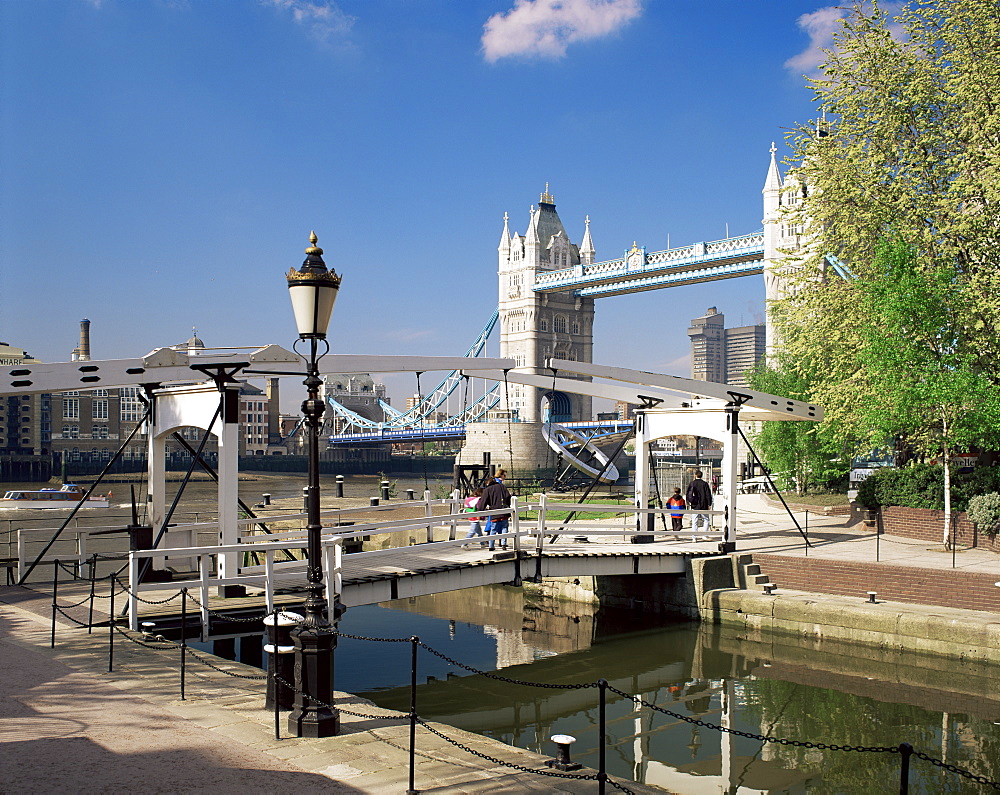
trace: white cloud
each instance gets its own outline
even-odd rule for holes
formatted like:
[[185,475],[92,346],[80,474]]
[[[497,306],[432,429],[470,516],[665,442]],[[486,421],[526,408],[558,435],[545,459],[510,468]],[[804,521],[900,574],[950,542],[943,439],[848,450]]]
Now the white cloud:
[[[807,33],[810,39],[809,47],[786,61],[784,66],[797,74],[808,74],[815,75],[819,66],[826,58],[825,50],[831,50],[834,46],[834,35],[839,29],[842,21],[851,11],[850,7],[828,6],[800,16],[797,20],[797,26]],[[903,3],[898,2],[884,2],[880,4],[881,10],[890,15],[898,13]],[[894,38],[901,39],[903,29],[897,24],[890,24],[889,28]],[[870,10],[866,3],[865,11]]]
[[328,41],[333,38],[346,35],[352,28],[356,19],[342,11],[336,4],[327,0],[317,0],[313,3],[308,0],[260,0],[264,5],[268,5],[290,13],[296,23],[305,26],[313,37],[321,41]]
[[642,13],[642,0],[515,0],[514,7],[505,13],[494,14],[485,22],[482,43],[484,58],[491,63],[505,57],[516,56],[559,58],[565,55],[567,46],[572,43],[605,36],[615,32]]
[[825,51],[833,47],[833,35],[839,29],[841,21],[847,14],[847,9],[830,6],[800,16],[797,21],[798,26],[809,35],[810,42],[807,48],[784,63],[785,67],[799,74],[814,72],[825,59]]

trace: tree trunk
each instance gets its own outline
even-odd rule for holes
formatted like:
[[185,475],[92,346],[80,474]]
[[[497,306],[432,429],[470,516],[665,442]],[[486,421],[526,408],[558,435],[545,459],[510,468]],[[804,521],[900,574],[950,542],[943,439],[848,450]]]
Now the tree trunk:
[[[950,451],[947,439],[948,426],[946,417],[942,417],[942,424],[944,440],[943,446],[944,460],[944,514],[943,543],[947,549],[949,545],[949,541],[951,522],[951,489],[950,466]],[[950,541],[952,545],[956,544],[953,538]]]

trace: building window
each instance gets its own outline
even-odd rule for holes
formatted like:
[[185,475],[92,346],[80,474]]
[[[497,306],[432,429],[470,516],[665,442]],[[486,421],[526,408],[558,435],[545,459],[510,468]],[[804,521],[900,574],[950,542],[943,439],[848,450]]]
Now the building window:
[[105,439],[109,438],[109,433],[107,425],[93,425],[92,437],[96,439]]
[[94,399],[92,405],[92,418],[95,420],[108,420],[108,399]]
[[92,391],[93,397],[109,397],[108,389],[97,389]]
[[120,419],[124,422],[137,422],[141,419],[143,412],[143,407],[139,399],[139,395],[140,391],[138,387],[123,387],[120,393]]
[[580,326],[579,322],[575,321],[572,324],[572,334],[576,335],[580,334]]
[[556,333],[566,333],[567,329],[567,318],[562,315],[557,315],[553,321],[553,331]]
[[542,318],[539,322],[539,330],[542,332],[548,332],[549,328],[548,320],[546,318]]
[[63,402],[63,419],[80,419],[80,403],[79,399],[65,399]]

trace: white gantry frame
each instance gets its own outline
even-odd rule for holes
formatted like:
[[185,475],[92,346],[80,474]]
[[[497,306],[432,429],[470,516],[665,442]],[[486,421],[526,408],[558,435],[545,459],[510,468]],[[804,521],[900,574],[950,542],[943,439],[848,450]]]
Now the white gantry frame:
[[[152,405],[148,431],[149,520],[157,536],[161,536],[161,548],[171,549],[195,546],[197,540],[182,532],[166,533],[165,454],[167,437],[182,427],[195,427],[215,435],[218,441],[218,494],[219,544],[227,547],[239,544],[238,507],[239,378],[259,376],[307,376],[302,358],[278,345],[250,348],[207,349],[196,352],[166,348],[156,349],[143,358],[45,363],[28,362],[0,369],[0,396],[141,386]],[[320,358],[319,369],[321,374],[448,371],[485,369],[493,371],[513,367],[516,362],[510,359],[425,356],[330,355]],[[220,578],[237,575],[239,556],[235,551],[219,557]]]
[[[650,445],[658,439],[678,435],[697,435],[723,443],[724,494],[722,502],[725,519],[723,542],[727,551],[735,550],[737,519],[737,482],[740,421],[821,421],[823,414],[822,408],[813,404],[729,385],[624,368],[550,358],[545,364],[552,373],[552,377],[516,370],[471,372],[477,377],[510,382],[543,388],[559,390],[643,406],[636,411],[636,461],[634,506],[639,509],[648,507],[649,457]],[[603,382],[583,381],[559,374],[603,379]],[[636,530],[642,530],[642,516],[636,513]]]

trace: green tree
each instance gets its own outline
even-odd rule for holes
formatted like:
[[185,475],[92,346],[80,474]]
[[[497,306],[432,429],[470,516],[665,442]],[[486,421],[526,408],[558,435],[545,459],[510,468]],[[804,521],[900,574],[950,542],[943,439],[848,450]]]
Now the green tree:
[[[808,280],[822,269],[821,256],[833,252],[857,271],[856,264],[872,263],[880,241],[889,237],[909,245],[923,268],[943,265],[953,271],[967,297],[966,336],[974,341],[981,364],[996,362],[1000,351],[1000,272],[996,266],[1000,240],[1000,43],[1000,5],[994,0],[913,0],[894,18],[876,5],[853,5],[817,78],[810,81],[816,103],[829,118],[818,135],[813,125],[804,125],[792,136],[799,175],[811,192],[810,200],[800,206],[800,219],[815,237],[814,260],[802,275]],[[995,365],[983,369],[995,381],[999,380]]]
[[944,542],[948,544],[951,515],[951,477],[949,460],[957,450],[979,443],[996,441],[1000,420],[1000,390],[984,376],[977,353],[966,339],[961,314],[968,299],[956,269],[939,264],[933,268],[922,268],[909,245],[884,243],[875,254],[875,273],[852,284],[860,310],[870,320],[859,328],[858,353],[859,369],[867,379],[871,393],[879,397],[860,409],[869,441],[901,436],[923,457],[940,456],[944,465]]
[[[809,377],[809,398],[823,405],[835,438],[879,447],[888,439],[902,440],[925,458],[941,455],[945,463],[958,446],[995,443],[1000,425],[998,401],[1000,338],[1000,269],[996,268],[1000,239],[1000,118],[995,86],[1000,85],[1000,6],[993,0],[913,0],[894,19],[877,6],[854,5],[811,88],[826,117],[818,126],[805,125],[793,135],[798,176],[808,188],[807,201],[790,207],[788,222],[805,225],[811,254],[804,261],[788,262],[794,289],[771,309],[781,332],[782,371]],[[824,256],[830,252],[849,264],[857,279],[843,280],[829,272]],[[950,510],[950,472],[945,466],[946,538]]]
[[[834,424],[828,421],[824,423],[776,421],[764,423],[754,438],[754,446],[766,465],[771,469],[782,488],[794,488],[797,493],[806,493],[817,488],[828,489],[839,487],[847,476],[854,447],[845,445]],[[750,374],[751,385],[760,391],[806,401],[812,401],[812,379],[801,369],[793,366],[773,367],[762,363]]]

